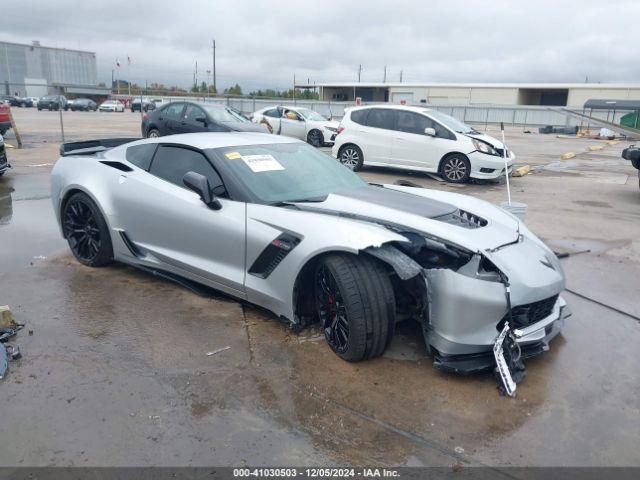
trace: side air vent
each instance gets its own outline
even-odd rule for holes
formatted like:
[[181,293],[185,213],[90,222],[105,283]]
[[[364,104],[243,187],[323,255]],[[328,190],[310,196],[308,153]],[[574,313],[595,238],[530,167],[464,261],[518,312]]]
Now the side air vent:
[[459,209],[452,213],[436,218],[436,220],[465,228],[472,229],[484,227],[489,223],[484,219],[476,215],[461,209]]
[[136,257],[143,257],[142,253],[136,245],[135,245],[124,231],[120,230],[119,233],[123,242],[126,246],[130,252],[130,253]]
[[125,172],[129,172],[134,170],[130,167],[120,162],[114,161],[101,161],[99,162],[103,164],[119,170]]
[[133,172],[133,167],[132,169],[129,165],[125,165],[124,163],[117,162],[113,162],[108,160],[101,160],[100,163],[109,167],[114,168],[123,172]]
[[260,254],[249,269],[249,273],[260,278],[267,278],[275,269],[279,264],[299,243],[300,239],[287,233],[283,233],[271,242]]

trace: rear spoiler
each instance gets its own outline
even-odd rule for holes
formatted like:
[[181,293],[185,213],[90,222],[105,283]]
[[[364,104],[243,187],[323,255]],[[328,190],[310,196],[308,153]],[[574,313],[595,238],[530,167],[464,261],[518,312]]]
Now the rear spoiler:
[[110,138],[106,139],[91,140],[75,142],[64,143],[60,145],[60,155],[63,156],[76,155],[91,154],[96,153],[120,146],[127,143],[139,140],[141,138]]

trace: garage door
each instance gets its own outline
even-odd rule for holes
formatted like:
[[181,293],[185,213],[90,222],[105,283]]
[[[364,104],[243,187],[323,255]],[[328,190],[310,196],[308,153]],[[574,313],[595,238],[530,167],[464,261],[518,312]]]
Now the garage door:
[[402,104],[402,103],[406,104],[410,104],[413,103],[413,92],[392,92],[392,103]]

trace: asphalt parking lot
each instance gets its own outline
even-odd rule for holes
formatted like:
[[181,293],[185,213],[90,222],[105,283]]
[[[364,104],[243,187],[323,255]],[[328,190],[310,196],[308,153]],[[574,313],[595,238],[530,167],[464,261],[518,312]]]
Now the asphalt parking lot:
[[[13,109],[26,148],[7,151],[14,168],[0,179],[0,304],[10,305],[17,320],[28,325],[15,339],[23,354],[0,383],[0,405],[4,405],[0,426],[0,466],[271,465],[432,465],[639,466],[640,433],[640,348],[640,303],[635,296],[640,269],[640,194],[637,171],[619,155],[626,142],[609,145],[603,141],[523,133],[521,128],[509,127],[506,142],[518,155],[517,163],[534,166],[533,174],[511,179],[513,199],[528,204],[527,226],[558,252],[583,252],[563,260],[569,291],[564,295],[573,312],[562,335],[553,341],[549,352],[526,363],[528,373],[515,398],[499,397],[493,376],[461,378],[433,369],[417,325],[403,324],[383,358],[357,364],[346,363],[333,354],[316,328],[295,335],[267,313],[216,294],[209,298],[123,265],[91,270],[73,260],[58,232],[49,200],[49,176],[60,141],[58,112]],[[140,113],[63,112],[66,140],[139,135]],[[429,188],[451,190],[498,203],[507,199],[504,184],[451,185],[400,170],[364,168],[361,176],[370,181],[392,183],[402,178]],[[575,151],[574,159],[560,160],[561,153]],[[590,145],[605,145],[601,151],[587,151]],[[208,352],[231,347],[208,357]],[[498,135],[495,125],[487,133]],[[15,143],[11,132],[5,141]]]

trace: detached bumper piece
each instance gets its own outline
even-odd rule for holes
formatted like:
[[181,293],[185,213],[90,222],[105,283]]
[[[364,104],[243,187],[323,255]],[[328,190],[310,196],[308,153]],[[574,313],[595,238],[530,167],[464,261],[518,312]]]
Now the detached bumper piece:
[[[549,350],[549,343],[562,329],[565,319],[571,315],[571,311],[562,298],[554,297],[555,303],[551,312],[548,316],[523,328],[518,328],[501,321],[498,325],[501,330],[493,346],[486,346],[486,351],[474,354],[454,355],[445,355],[433,349],[434,366],[441,370],[462,375],[472,375],[484,373],[495,372],[498,379],[501,393],[512,396],[515,392],[515,385],[521,381],[525,375],[523,360],[537,356]],[[541,311],[548,311],[550,301],[546,300],[533,304],[522,306],[522,315],[530,319],[539,318]],[[514,384],[508,387],[503,379],[505,371],[501,373],[496,360],[496,346],[500,341],[503,336],[502,351],[505,362],[502,367],[507,366]],[[516,312],[519,307],[513,307]],[[521,316],[518,320],[523,321]]]

